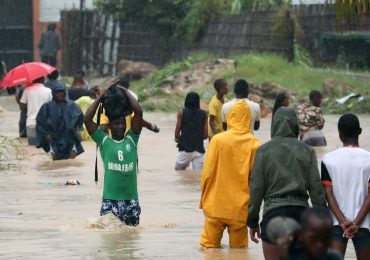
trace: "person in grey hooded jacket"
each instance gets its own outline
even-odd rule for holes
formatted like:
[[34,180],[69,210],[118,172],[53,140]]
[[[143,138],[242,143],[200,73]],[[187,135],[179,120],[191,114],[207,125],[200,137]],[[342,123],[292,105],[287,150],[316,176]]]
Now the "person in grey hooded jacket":
[[[308,202],[309,198],[314,206],[322,206],[326,207],[325,194],[320,179],[317,162],[316,155],[313,149],[298,139],[299,129],[298,118],[294,109],[285,107],[281,107],[276,112],[273,119],[271,132],[272,140],[261,146],[257,151],[255,160],[250,179],[250,199],[248,221],[248,225],[250,229],[250,236],[253,241],[258,243],[260,237],[263,242],[263,248],[265,259],[275,259],[281,253],[281,248],[273,244],[268,238],[266,232],[267,225],[272,218],[279,216],[292,218],[299,222],[302,213],[309,206]],[[264,202],[263,219],[259,225],[259,214],[262,201]]]
[[51,23],[49,24],[48,25],[47,30],[43,32],[40,38],[39,45],[42,63],[43,62],[47,63],[52,66],[56,66],[57,62],[57,52],[61,47],[59,36],[55,31],[56,27],[56,23]]

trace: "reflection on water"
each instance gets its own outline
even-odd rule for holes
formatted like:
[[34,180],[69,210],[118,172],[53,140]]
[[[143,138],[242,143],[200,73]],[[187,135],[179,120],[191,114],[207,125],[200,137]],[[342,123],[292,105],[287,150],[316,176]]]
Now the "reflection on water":
[[72,160],[52,161],[51,159],[49,156],[47,161],[42,161],[37,163],[36,169],[39,171],[54,171],[68,167],[82,167],[84,164],[84,162],[76,160]]
[[[24,174],[15,172],[0,173],[0,191],[1,195],[0,206],[0,258],[5,259],[26,257],[32,259],[82,259],[142,259],[147,258],[186,259],[263,259],[261,245],[257,245],[250,241],[248,250],[229,250],[228,245],[228,237],[225,231],[223,242],[223,249],[203,251],[199,249],[200,234],[204,220],[202,211],[198,209],[200,194],[199,182],[200,172],[187,171],[175,172],[174,167],[177,152],[173,137],[176,115],[154,114],[145,114],[146,118],[156,122],[162,129],[158,135],[144,129],[139,144],[140,171],[138,175],[140,202],[142,213],[139,227],[127,227],[110,214],[100,217],[101,196],[103,186],[102,165],[99,160],[100,181],[96,185],[94,181],[95,146],[91,143],[84,143],[85,153],[73,160],[52,162],[42,151],[27,145],[25,140],[21,141],[27,153],[26,159],[22,162]],[[325,132],[329,146],[315,149],[320,160],[323,154],[340,146],[336,128],[338,116],[326,116]],[[19,113],[10,111],[0,115],[0,119],[8,124],[0,124],[0,134],[16,137]],[[360,140],[365,149],[370,149],[370,116],[360,118],[364,132]],[[255,135],[263,142],[269,141],[270,118],[263,120],[260,129]],[[77,186],[64,186],[67,179],[78,179],[82,184]],[[354,257],[353,246],[349,247],[348,255]]]

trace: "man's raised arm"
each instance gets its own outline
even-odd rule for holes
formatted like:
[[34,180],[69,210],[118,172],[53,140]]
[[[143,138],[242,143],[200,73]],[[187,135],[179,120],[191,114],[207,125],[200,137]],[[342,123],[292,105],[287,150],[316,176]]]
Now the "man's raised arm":
[[95,133],[99,126],[93,121],[93,119],[96,113],[98,107],[100,103],[102,98],[105,96],[105,92],[103,90],[98,97],[97,97],[93,103],[88,109],[85,114],[84,121],[85,126],[89,135],[91,135]]

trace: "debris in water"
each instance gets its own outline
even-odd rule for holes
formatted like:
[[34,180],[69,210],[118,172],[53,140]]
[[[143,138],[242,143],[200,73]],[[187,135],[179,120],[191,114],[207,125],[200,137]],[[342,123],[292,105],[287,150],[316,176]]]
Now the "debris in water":
[[71,179],[67,181],[65,185],[80,185],[80,182],[78,180],[74,179]]

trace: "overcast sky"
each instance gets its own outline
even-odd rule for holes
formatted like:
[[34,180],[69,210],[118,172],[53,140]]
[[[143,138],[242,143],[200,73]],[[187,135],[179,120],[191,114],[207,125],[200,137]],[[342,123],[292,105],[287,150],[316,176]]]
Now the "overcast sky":
[[299,3],[306,4],[318,4],[322,3],[321,4],[325,3],[325,0],[292,0],[292,3],[295,4],[301,4]]

